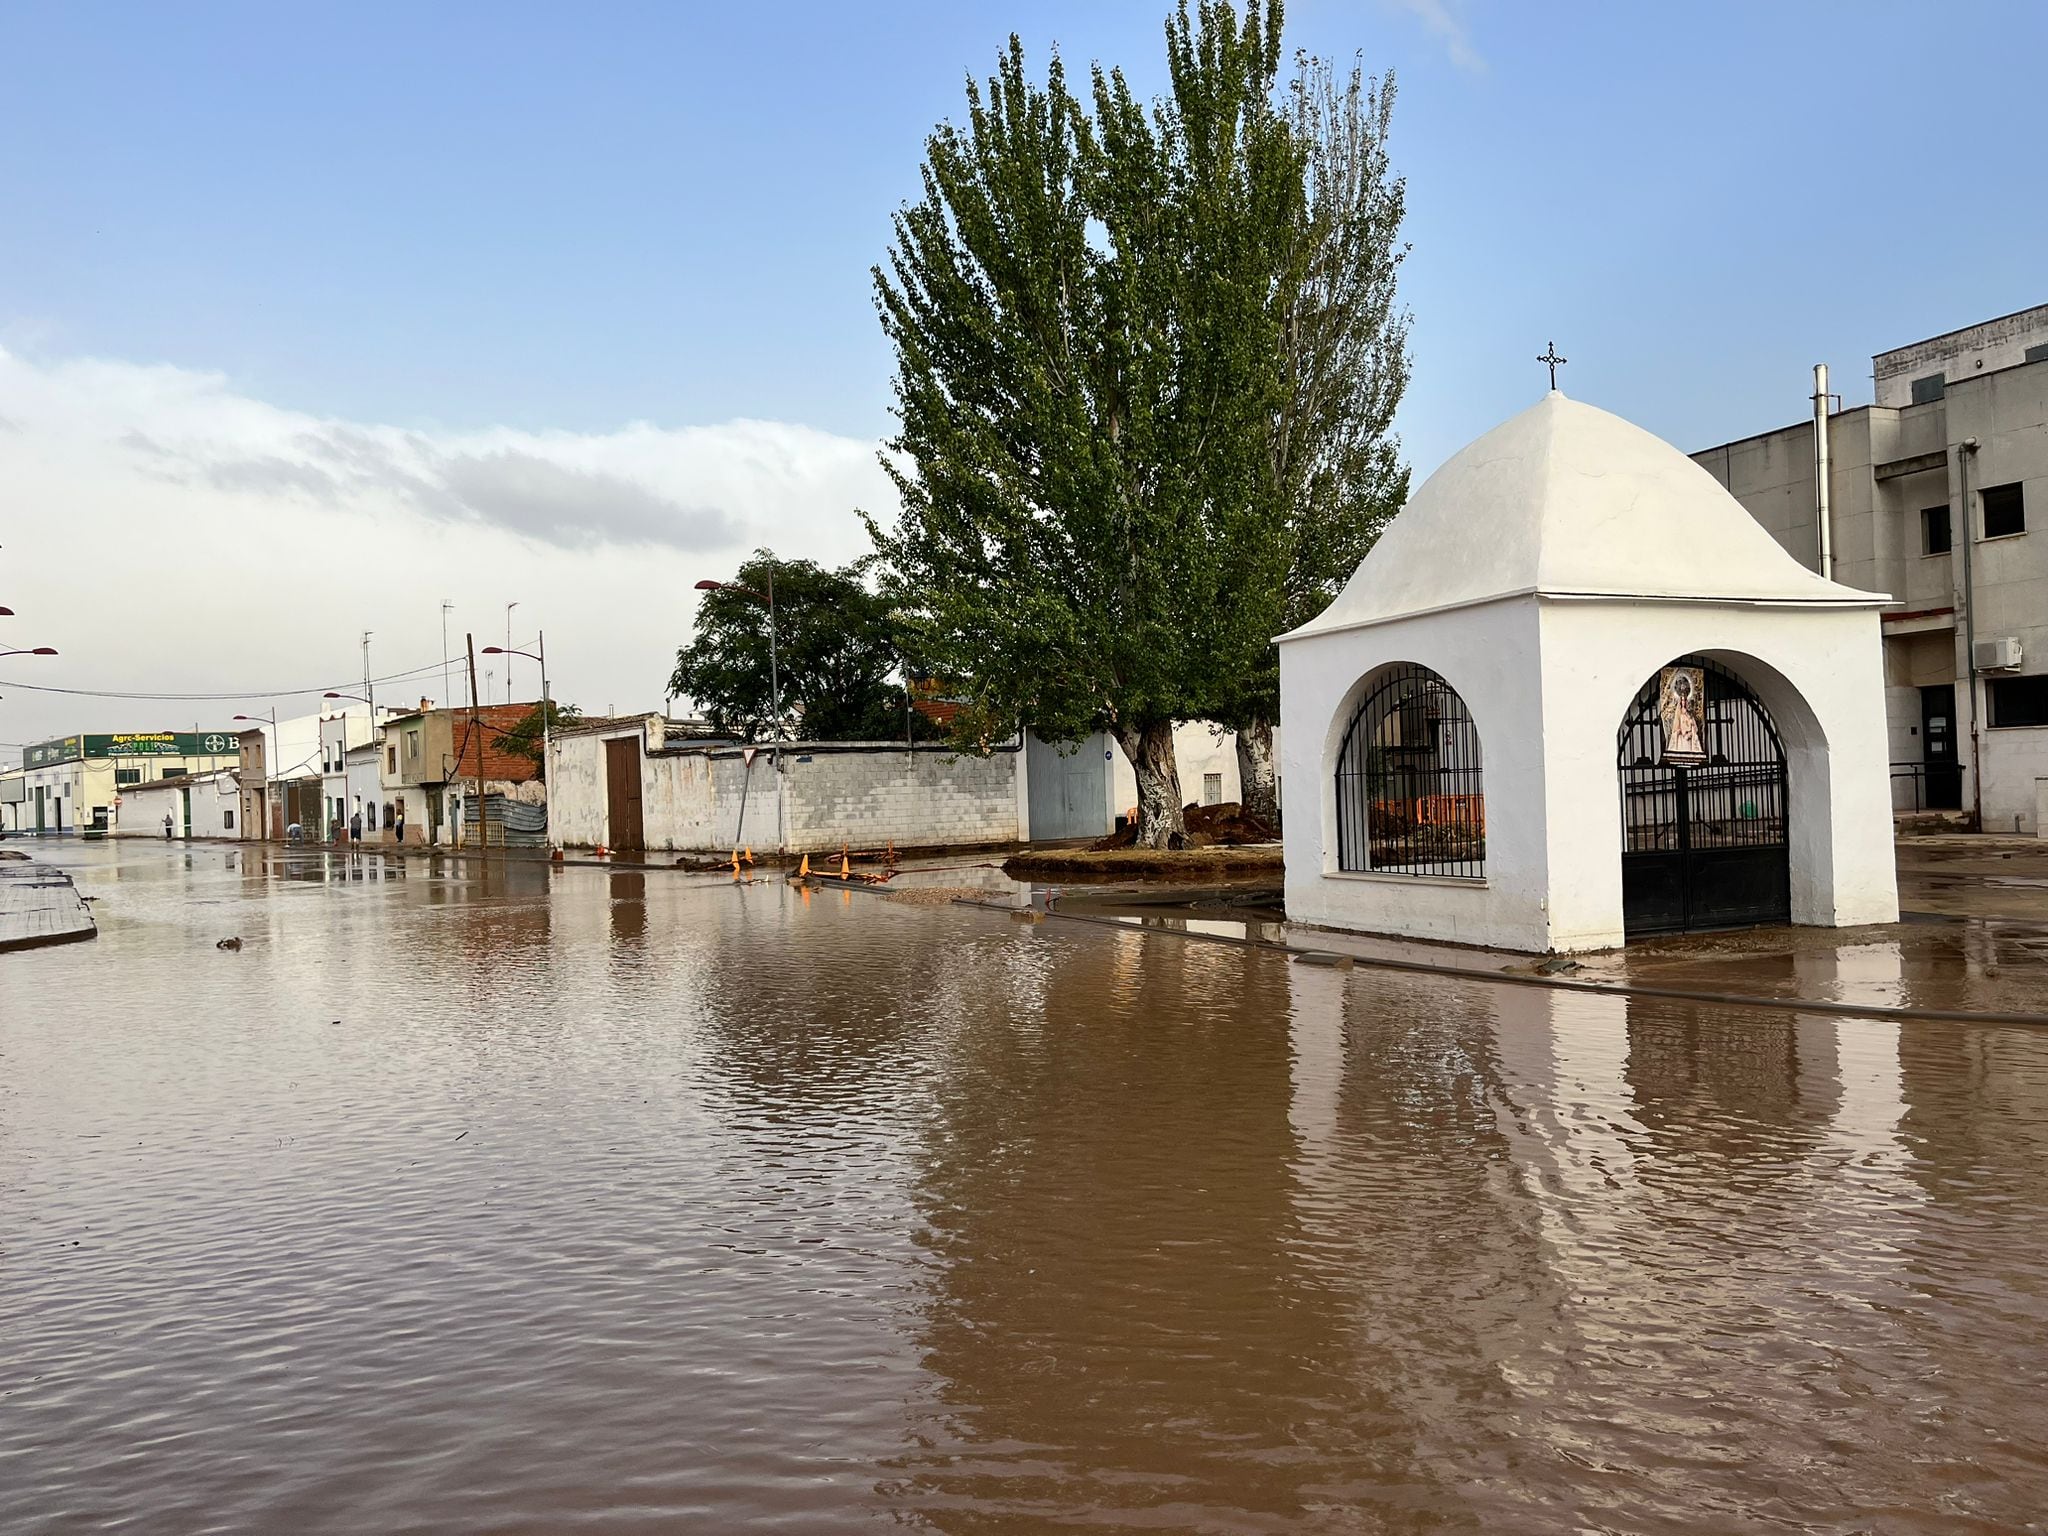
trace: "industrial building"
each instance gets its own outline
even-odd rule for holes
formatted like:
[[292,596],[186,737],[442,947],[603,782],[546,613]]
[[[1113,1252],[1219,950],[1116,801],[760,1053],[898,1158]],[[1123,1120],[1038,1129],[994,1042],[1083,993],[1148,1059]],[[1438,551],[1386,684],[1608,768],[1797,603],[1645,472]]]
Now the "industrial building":
[[116,820],[123,791],[142,784],[239,766],[239,739],[233,731],[149,732],[72,735],[27,746],[21,767],[0,777],[0,826],[9,831],[40,832],[110,831]]

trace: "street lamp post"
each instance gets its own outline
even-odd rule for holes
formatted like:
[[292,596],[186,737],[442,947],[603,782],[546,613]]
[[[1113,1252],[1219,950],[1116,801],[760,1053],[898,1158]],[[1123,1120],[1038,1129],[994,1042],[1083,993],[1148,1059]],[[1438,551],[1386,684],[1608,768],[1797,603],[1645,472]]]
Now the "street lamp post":
[[[58,656],[56,649],[48,646],[32,647],[0,650],[0,658],[16,656]],[[13,617],[13,610],[0,606],[0,616]],[[18,829],[20,811],[17,807],[16,816]],[[37,827],[40,831],[40,820]]]
[[[512,651],[512,612],[520,604],[515,600],[506,604],[507,626],[505,647],[501,650],[508,655],[525,653]],[[512,670],[508,659],[506,666],[507,690],[506,702],[511,703],[514,699]],[[487,653],[492,648],[486,648]]]
[[544,632],[540,632],[538,642],[538,655],[508,647],[485,647],[482,654],[489,655],[523,656],[538,661],[542,692],[540,709],[543,734],[542,774],[544,783],[551,763],[551,727],[548,686],[545,659]]
[[771,761],[776,777],[778,825],[778,852],[786,851],[786,820],[783,775],[780,753],[783,719],[780,703],[777,627],[773,594],[774,562],[768,564],[765,594],[737,583],[701,580],[694,584],[697,590],[709,592],[728,590],[764,603],[769,621],[772,726]]

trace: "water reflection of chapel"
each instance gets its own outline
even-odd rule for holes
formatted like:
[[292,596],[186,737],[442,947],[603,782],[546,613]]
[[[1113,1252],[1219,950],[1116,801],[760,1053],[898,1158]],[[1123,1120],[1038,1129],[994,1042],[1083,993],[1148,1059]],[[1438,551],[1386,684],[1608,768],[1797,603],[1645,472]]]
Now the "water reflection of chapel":
[[1296,921],[1537,951],[1597,948],[1643,933],[1783,921],[1838,926],[1896,919],[1878,610],[1886,598],[1839,585],[1801,567],[1710,476],[1676,449],[1617,417],[1552,393],[1457,454],[1416,493],[1327,611],[1281,640],[1283,778],[1293,788],[1286,832],[1287,906]]

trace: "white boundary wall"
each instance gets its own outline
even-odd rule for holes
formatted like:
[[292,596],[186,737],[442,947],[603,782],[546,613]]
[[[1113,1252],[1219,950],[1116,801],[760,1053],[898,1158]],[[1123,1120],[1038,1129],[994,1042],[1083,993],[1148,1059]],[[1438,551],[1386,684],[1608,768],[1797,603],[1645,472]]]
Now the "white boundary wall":
[[640,738],[643,839],[647,851],[727,851],[736,844],[770,850],[783,840],[792,852],[834,852],[842,846],[911,848],[1022,841],[1027,831],[1024,753],[1002,749],[980,758],[937,747],[879,743],[782,743],[784,834],[778,839],[778,800],[774,753],[757,747],[750,766],[740,747],[666,744],[662,720],[651,716],[610,728],[556,739],[549,770],[551,842],[560,847],[610,847],[606,742],[628,736]]

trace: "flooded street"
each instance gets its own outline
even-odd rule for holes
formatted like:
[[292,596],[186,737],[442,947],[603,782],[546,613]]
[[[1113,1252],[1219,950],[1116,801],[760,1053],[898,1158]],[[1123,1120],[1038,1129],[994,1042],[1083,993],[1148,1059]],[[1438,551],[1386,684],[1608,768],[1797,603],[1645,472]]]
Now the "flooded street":
[[0,1527],[10,1532],[635,1532],[903,1528],[947,1531],[2009,1532],[2048,1526],[2048,1033],[1729,1009],[1289,964],[1272,952],[940,905],[642,872],[403,861],[208,845],[50,848],[97,902],[99,941],[0,959]]

